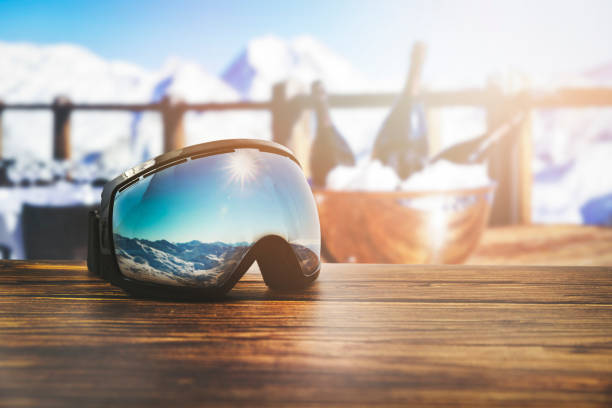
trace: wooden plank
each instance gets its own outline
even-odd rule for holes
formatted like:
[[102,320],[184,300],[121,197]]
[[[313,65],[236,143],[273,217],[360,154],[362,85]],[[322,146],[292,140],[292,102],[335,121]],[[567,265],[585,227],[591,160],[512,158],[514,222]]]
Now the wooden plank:
[[179,99],[173,98],[167,96],[162,99],[161,108],[163,128],[163,148],[165,153],[186,147],[186,137],[184,129],[184,124],[185,102]]
[[[289,131],[289,136],[285,144],[293,153],[301,165],[303,171],[307,179],[311,177],[310,160],[311,147],[316,130],[312,128],[313,118],[313,111],[309,109],[298,109],[297,116],[294,121],[292,126]],[[287,97],[290,99],[310,91],[306,85],[296,80],[287,81]]]
[[295,155],[302,167],[306,176],[310,178],[310,147],[312,143],[311,112],[308,108],[311,106],[310,101],[310,97],[305,94],[306,90],[305,85],[297,81],[288,81],[280,82],[274,85],[271,105],[272,137],[273,141],[283,144],[291,150]]
[[[270,110],[270,102],[256,102],[240,101],[238,102],[221,102],[191,103],[185,105],[187,110],[202,111],[246,110]],[[121,111],[160,111],[162,108],[161,104],[157,103],[130,104],[110,103],[79,103],[71,105],[73,110]],[[30,103],[26,104],[6,104],[6,109],[17,110],[45,110],[52,109],[53,105],[41,103]]]
[[555,108],[601,107],[612,106],[612,88],[608,87],[600,87],[598,88],[563,88],[552,92],[536,93],[532,94],[529,102],[532,107],[547,108]]
[[324,265],[319,281],[301,293],[283,293],[268,291],[254,267],[223,302],[206,303],[170,302],[136,299],[89,274],[82,263],[43,263],[4,261],[0,263],[0,405],[5,406],[289,406],[486,406],[495,405],[544,406],[609,406],[612,402],[612,268],[395,266],[367,265]]
[[[497,187],[491,212],[490,225],[504,225],[515,224],[519,222],[518,211],[519,196],[518,175],[520,168],[518,164],[518,144],[515,137],[508,137],[497,143],[491,148],[491,153],[488,162],[489,177],[497,183]],[[487,130],[492,131],[504,122],[510,120],[512,113],[508,105],[502,103],[503,95],[500,85],[493,81],[489,81],[488,88],[488,93],[496,96],[487,107]],[[517,130],[512,131],[516,137]]]
[[440,109],[426,107],[425,112],[425,119],[427,127],[427,134],[429,150],[429,158],[431,158],[438,154],[445,146],[443,146],[442,135],[442,131],[441,131],[443,119],[442,113]]
[[70,124],[71,108],[71,103],[69,99],[65,97],[58,97],[54,100],[53,107],[53,158],[56,160],[67,160],[71,158],[71,128]]
[[[598,88],[565,88],[550,92],[533,92],[515,95],[509,95],[508,98],[514,99],[524,107],[539,108],[588,107],[599,107],[612,106],[612,88],[602,87]],[[498,96],[489,94],[486,89],[475,88],[453,91],[424,92],[415,98],[429,107],[472,106],[483,107],[490,104]],[[330,94],[329,98],[331,106],[335,108],[360,108],[387,107],[392,105],[397,98],[397,93],[373,93]],[[212,102],[186,104],[186,109],[199,111],[218,110],[269,110],[274,108],[274,101],[254,102],[246,101],[216,103]],[[156,103],[130,104],[109,103],[105,104],[76,103],[71,107],[75,110],[126,110],[130,111],[161,110],[160,105]],[[18,110],[39,110],[52,109],[54,105],[46,103],[10,103],[5,105],[5,109]],[[312,101],[308,96],[302,95],[298,102],[305,108],[312,108]]]
[[531,224],[532,218],[532,206],[533,174],[532,166],[533,158],[533,110],[526,113],[525,117],[517,130],[518,148],[518,165],[517,186],[518,190],[517,194],[518,206],[518,221],[523,224]]

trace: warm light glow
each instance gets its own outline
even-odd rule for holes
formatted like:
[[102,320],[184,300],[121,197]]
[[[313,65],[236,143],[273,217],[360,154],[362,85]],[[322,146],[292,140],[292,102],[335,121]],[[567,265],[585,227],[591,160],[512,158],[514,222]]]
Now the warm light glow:
[[228,182],[233,183],[239,183],[242,190],[246,182],[253,180],[257,174],[258,166],[256,157],[247,149],[239,150],[229,156],[228,162],[225,168],[228,172],[229,176]]

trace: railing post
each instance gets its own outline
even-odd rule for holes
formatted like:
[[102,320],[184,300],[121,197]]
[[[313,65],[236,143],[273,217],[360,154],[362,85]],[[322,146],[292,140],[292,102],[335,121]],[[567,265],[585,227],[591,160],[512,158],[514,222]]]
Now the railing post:
[[[512,215],[514,206],[512,202],[511,179],[512,175],[511,166],[512,160],[510,159],[511,153],[508,149],[507,143],[498,143],[493,146],[491,154],[489,157],[488,168],[490,178],[494,180],[497,184],[494,201],[492,207],[490,221],[490,225],[504,225],[513,224]],[[504,114],[502,106],[502,92],[500,86],[493,81],[489,80],[487,87],[487,94],[489,101],[486,114],[487,128],[489,130],[495,129],[504,119]]]
[[519,207],[518,212],[519,222],[523,224],[531,224],[532,220],[532,202],[533,180],[533,170],[532,166],[533,152],[533,110],[525,111],[525,116],[517,131],[518,141],[519,171],[518,175],[519,191]]
[[304,103],[306,97],[304,84],[286,81],[275,84],[273,88],[271,108],[272,118],[272,136],[273,140],[286,146],[293,152],[302,166],[303,170],[307,177],[310,175],[309,162],[310,147],[312,142],[312,132],[310,124],[311,120],[311,111],[305,108]]
[[281,82],[273,85],[271,111],[272,115],[272,137],[273,141],[283,144],[286,144],[290,133],[291,124],[288,123],[286,112],[287,108],[287,96],[286,94],[287,82]]
[[[303,87],[297,83],[285,81],[278,83],[273,86],[273,91],[271,107],[272,113],[272,135],[274,141],[282,144],[287,145],[292,136],[292,132],[304,109],[303,99],[298,96],[303,96]],[[291,90],[289,89],[291,84]]]
[[70,125],[71,103],[67,97],[60,96],[54,99],[52,108],[54,116],[53,127],[53,158],[57,160],[64,160],[69,159],[71,155],[70,136]]
[[429,150],[429,156],[430,158],[434,156],[442,150],[441,125],[442,117],[440,109],[436,107],[429,107],[425,104],[425,121],[427,130],[427,134],[426,136],[428,140]]
[[161,111],[163,123],[163,138],[164,152],[167,152],[178,149],[183,148],[186,144],[183,120],[185,109],[185,105],[184,101],[173,97],[165,96],[161,102]]
[[[530,222],[531,200],[531,137],[529,131],[531,123],[528,115],[519,126],[511,130],[512,135],[493,146],[489,162],[489,176],[497,182],[497,187],[491,215],[491,225],[506,225]],[[489,81],[488,92],[490,99],[487,114],[487,123],[488,129],[493,129],[502,122],[510,119],[523,108],[521,99],[502,94],[501,87]]]

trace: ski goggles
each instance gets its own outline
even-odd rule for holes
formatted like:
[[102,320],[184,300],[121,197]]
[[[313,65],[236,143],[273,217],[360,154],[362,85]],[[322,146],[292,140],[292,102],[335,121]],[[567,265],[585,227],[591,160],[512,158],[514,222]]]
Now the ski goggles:
[[291,152],[279,144],[259,140],[237,139],[199,144],[164,154],[125,172],[104,187],[100,209],[89,214],[88,269],[106,280],[136,295],[171,298],[201,298],[218,297],[230,290],[255,261],[258,265],[265,282],[272,289],[295,289],[304,287],[318,277],[320,266],[320,228],[316,205],[310,188],[298,162]]

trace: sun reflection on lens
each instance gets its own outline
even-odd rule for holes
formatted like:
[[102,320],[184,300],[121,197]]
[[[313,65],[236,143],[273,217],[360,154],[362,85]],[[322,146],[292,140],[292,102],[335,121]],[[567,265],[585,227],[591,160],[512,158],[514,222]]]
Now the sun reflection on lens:
[[227,164],[224,169],[227,170],[229,175],[228,182],[233,183],[239,183],[242,190],[246,182],[254,180],[257,174],[257,160],[255,155],[247,149],[239,149],[229,155]]

